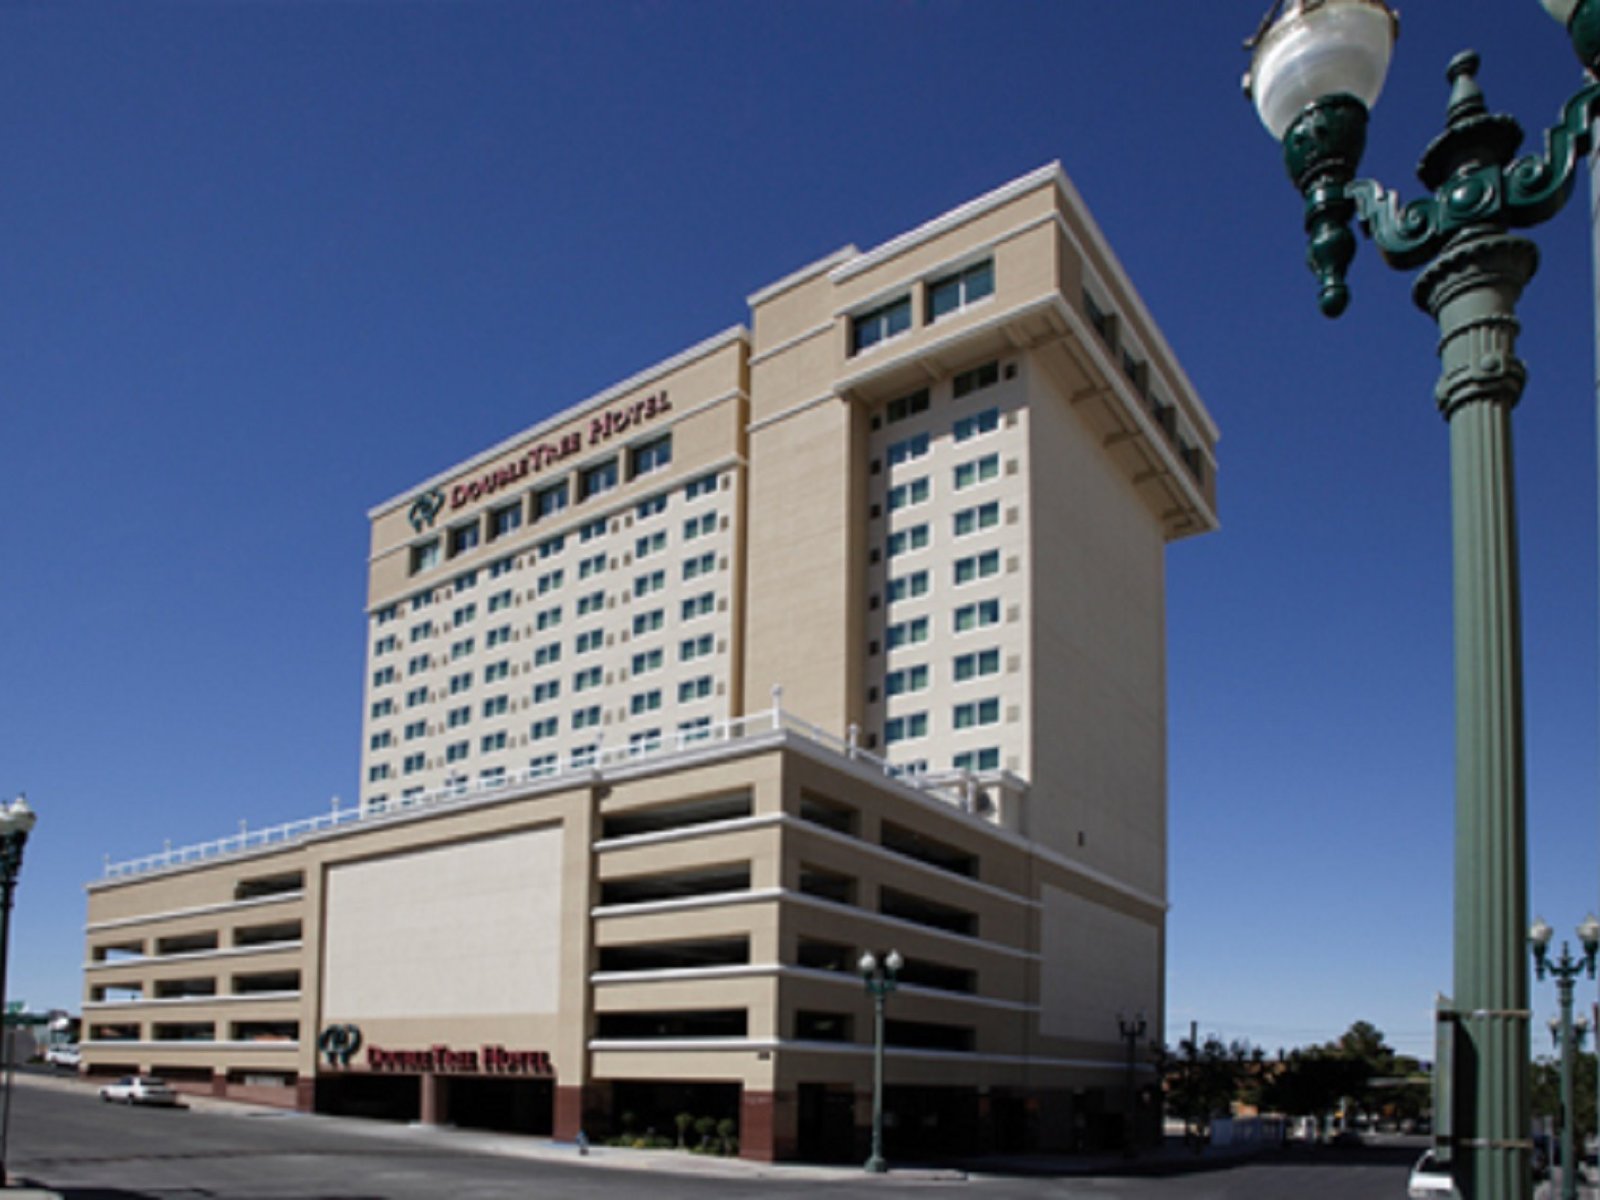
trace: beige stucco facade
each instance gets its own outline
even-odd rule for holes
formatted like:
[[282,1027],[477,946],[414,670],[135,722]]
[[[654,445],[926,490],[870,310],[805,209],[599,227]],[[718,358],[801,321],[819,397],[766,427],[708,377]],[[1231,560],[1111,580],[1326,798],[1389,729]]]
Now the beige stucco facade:
[[1166,867],[1165,545],[1215,527],[1215,427],[1068,180],[1051,166],[867,252],[844,249],[750,296],[751,324],[708,339],[373,508],[361,805],[280,831],[121,865],[90,886],[84,1056],[89,1071],[159,1070],[187,1086],[323,1108],[596,1135],[677,1104],[737,1120],[743,1153],[763,1158],[855,1153],[870,1087],[872,1014],[855,962],[893,947],[907,962],[887,1010],[891,1092],[912,1131],[981,1148],[1086,1145],[1133,1111],[1119,1015],[1163,1028]]

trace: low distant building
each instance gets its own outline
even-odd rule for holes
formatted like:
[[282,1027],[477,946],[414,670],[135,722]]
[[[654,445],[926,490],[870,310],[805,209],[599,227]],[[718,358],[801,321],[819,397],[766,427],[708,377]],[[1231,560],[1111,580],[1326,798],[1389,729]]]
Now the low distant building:
[[857,1157],[869,1114],[872,1017],[855,964],[865,950],[905,956],[887,1025],[890,1149],[1065,1147],[1120,1133],[1129,1074],[1116,1016],[1136,1012],[1163,1028],[1167,855],[1164,547],[1215,527],[1215,427],[1070,183],[1050,166],[864,253],[848,247],[750,296],[753,328],[728,330],[426,480],[373,510],[361,799],[358,806],[285,828],[118,865],[89,887],[85,1061],[96,1074],[147,1068],[187,1086],[297,1106],[596,1137],[625,1128],[667,1130],[678,1111],[734,1120],[747,1157]]

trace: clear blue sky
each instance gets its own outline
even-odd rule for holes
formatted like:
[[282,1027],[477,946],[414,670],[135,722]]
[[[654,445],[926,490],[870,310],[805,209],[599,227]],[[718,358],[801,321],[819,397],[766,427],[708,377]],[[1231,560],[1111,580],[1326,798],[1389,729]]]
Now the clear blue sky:
[[[85,884],[103,862],[309,814],[357,791],[368,506],[746,316],[744,295],[850,241],[865,248],[1056,158],[1082,191],[1220,425],[1222,531],[1170,551],[1171,813],[1170,1021],[1277,1048],[1330,1038],[1361,1017],[1404,1050],[1428,1054],[1432,995],[1450,987],[1452,705],[1446,431],[1432,404],[1434,332],[1399,277],[1363,246],[1345,319],[1321,318],[1303,259],[1299,201],[1237,84],[1264,0],[697,0],[600,3],[11,0],[0,8],[0,564],[0,794],[26,788],[41,817],[19,892],[11,991],[36,1006],[79,1004]],[[1532,906],[1565,933],[1597,902],[1595,353],[1586,188],[1540,238],[1544,265],[1522,307],[1531,382],[1517,419],[1525,589]],[[1419,0],[1411,5],[1365,168],[1414,195],[1411,163],[1441,125],[1449,55],[1478,47],[1489,101],[1541,130],[1579,78],[1564,36],[1533,0]],[[1554,989],[1539,986],[1539,1047]]]

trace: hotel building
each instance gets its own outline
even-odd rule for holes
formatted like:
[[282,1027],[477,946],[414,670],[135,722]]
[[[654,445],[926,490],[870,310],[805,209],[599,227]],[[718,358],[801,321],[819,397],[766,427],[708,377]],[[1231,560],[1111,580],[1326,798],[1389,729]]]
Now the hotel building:
[[1149,1067],[1131,1063],[1118,1018],[1142,1013],[1154,1038],[1163,1027],[1167,871],[1164,559],[1168,542],[1215,529],[1215,426],[1066,175],[1051,165],[869,251],[845,248],[749,296],[751,319],[577,404],[373,508],[360,804],[294,824],[115,865],[89,887],[83,1060],[91,1073],[152,1070],[191,1088],[308,1108],[596,1137],[671,1125],[676,1112],[734,1120],[747,1157],[857,1157],[870,1115],[873,1015],[856,960],[896,949],[905,961],[886,1009],[888,1149],[1070,1148],[1118,1137],[1124,1120],[1154,1121]]

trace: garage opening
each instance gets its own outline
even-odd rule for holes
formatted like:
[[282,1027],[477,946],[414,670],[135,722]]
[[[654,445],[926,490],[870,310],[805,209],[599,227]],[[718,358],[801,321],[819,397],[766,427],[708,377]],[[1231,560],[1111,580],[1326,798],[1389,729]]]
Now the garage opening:
[[385,1074],[342,1074],[318,1076],[315,1089],[315,1111],[331,1115],[363,1117],[404,1122],[416,1121],[420,1116],[420,1079],[417,1075]]
[[554,1083],[548,1079],[523,1079],[452,1077],[448,1082],[446,1120],[453,1126],[503,1132],[547,1136],[553,1132],[553,1109]]

